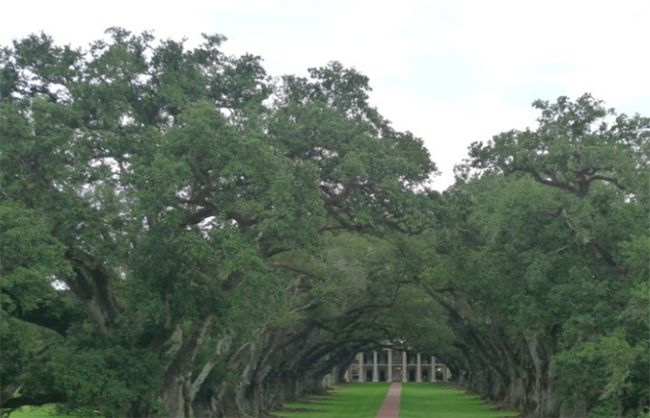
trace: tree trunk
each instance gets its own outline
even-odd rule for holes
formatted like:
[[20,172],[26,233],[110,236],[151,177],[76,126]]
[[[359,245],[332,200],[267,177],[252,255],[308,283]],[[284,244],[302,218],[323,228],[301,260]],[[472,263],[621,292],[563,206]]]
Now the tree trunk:
[[203,340],[203,339],[213,321],[211,316],[203,320],[201,324],[193,329],[183,343],[177,352],[164,377],[162,390],[160,391],[158,399],[165,409],[168,416],[178,418],[189,418],[192,414],[192,405],[194,396],[196,392],[193,387],[192,374],[194,364],[194,360]]

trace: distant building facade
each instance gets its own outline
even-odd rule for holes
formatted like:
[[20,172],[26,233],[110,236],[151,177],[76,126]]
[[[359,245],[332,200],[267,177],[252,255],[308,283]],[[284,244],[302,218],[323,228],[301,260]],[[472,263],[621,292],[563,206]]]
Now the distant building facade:
[[437,363],[435,357],[418,353],[389,349],[358,353],[355,362],[351,364],[344,375],[345,381],[351,382],[446,382],[452,377],[449,369],[444,363]]

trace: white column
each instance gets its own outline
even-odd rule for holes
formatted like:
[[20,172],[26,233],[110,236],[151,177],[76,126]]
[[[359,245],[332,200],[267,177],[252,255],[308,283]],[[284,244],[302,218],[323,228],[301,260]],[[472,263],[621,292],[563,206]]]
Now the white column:
[[373,350],[373,373],[372,380],[373,382],[377,382],[379,381],[378,370],[378,360],[377,351],[375,350]]
[[407,355],[406,351],[403,351],[402,354],[402,382],[406,382],[408,381],[407,368]]
[[358,358],[359,376],[359,382],[365,382],[364,366],[363,362],[364,358],[364,356],[363,352],[358,354]]
[[416,382],[420,383],[422,382],[421,355],[420,353],[417,354],[416,371]]
[[389,349],[387,351],[388,358],[387,365],[387,378],[388,382],[392,382],[392,351],[393,350]]
[[434,383],[436,382],[435,369],[435,362],[436,360],[434,356],[431,356],[431,372],[430,379],[432,383]]

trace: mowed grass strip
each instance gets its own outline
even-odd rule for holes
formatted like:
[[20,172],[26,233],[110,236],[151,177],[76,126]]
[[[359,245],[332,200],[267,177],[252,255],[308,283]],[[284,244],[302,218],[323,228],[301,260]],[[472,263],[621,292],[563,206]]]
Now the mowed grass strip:
[[515,412],[501,411],[495,410],[493,406],[486,404],[477,397],[469,395],[460,390],[441,385],[431,384],[413,384],[403,384],[400,407],[400,418],[490,418],[515,417],[519,415]]
[[20,408],[10,414],[10,418],[78,418],[68,415],[56,415],[56,410],[54,405],[45,405],[47,406],[35,407],[30,407],[28,406]]
[[[285,410],[273,413],[278,416],[292,418],[375,418],[387,393],[389,385],[382,383],[375,383],[373,384],[353,384],[342,386],[331,393],[331,396],[325,397],[318,397],[306,402],[288,403],[284,405]],[[292,408],[297,411],[291,412]]]

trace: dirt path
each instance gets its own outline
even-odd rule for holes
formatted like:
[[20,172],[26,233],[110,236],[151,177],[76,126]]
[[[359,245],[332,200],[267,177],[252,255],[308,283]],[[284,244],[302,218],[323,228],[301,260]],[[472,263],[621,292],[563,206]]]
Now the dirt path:
[[399,418],[400,403],[401,391],[402,387],[401,383],[392,383],[381,407],[376,418]]

